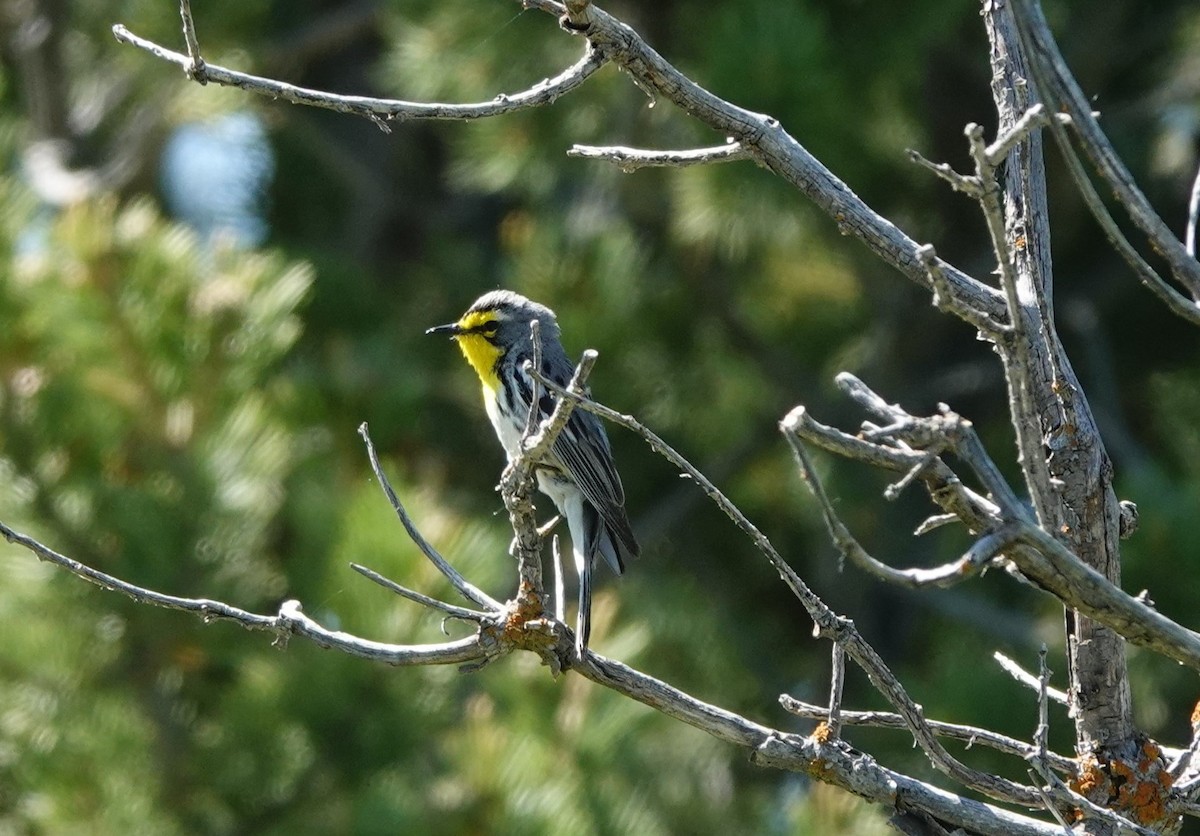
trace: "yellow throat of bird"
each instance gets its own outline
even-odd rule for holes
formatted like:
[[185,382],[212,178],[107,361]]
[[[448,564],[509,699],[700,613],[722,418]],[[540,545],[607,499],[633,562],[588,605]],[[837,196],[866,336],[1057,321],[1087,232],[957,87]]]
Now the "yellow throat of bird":
[[[493,344],[483,336],[477,333],[461,334],[455,338],[463,354],[478,376],[485,389],[495,391],[499,388],[500,382],[495,370],[496,364],[502,353],[501,349]],[[465,329],[477,328],[492,317],[491,312],[468,314],[458,324]]]

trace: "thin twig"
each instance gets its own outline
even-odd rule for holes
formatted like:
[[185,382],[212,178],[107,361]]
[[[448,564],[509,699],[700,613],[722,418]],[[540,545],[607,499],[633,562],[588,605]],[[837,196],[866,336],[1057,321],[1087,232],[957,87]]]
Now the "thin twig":
[[[979,744],[1025,760],[1035,753],[1034,747],[1023,741],[982,728],[933,720],[926,720],[931,729],[940,736],[966,743],[968,747]],[[843,709],[841,713],[841,723],[847,726],[863,726],[901,730],[907,730],[907,725],[901,716],[893,712],[869,711],[851,711]],[[804,702],[783,693],[779,698],[781,706],[790,713],[807,719],[824,720],[828,717],[828,707]],[[1047,762],[1054,768],[1066,774],[1074,775],[1078,766],[1075,760],[1053,752],[1046,752]]]
[[300,602],[292,600],[284,602],[275,616],[256,614],[217,600],[180,597],[166,594],[130,583],[95,569],[55,551],[47,546],[0,523],[0,535],[38,556],[104,589],[121,593],[137,602],[199,615],[206,623],[220,619],[233,621],[247,629],[272,632],[282,640],[291,635],[299,635],[322,647],[339,650],[351,655],[393,665],[460,664],[485,658],[499,651],[499,646],[484,633],[452,642],[412,646],[381,643],[326,629],[302,613]]
[[929,586],[944,587],[952,586],[978,573],[1013,537],[1010,531],[1003,537],[987,536],[975,544],[986,543],[981,548],[973,548],[960,559],[938,567],[930,568],[897,569],[871,556],[853,536],[837,514],[805,450],[797,430],[804,417],[805,407],[797,407],[782,420],[781,426],[792,450],[803,480],[818,503],[830,537],[840,555],[866,571],[888,582],[910,588],[917,588]]
[[1063,836],[1073,836],[1074,831],[1070,827],[1062,813],[1052,799],[1047,791],[1038,785],[1037,775],[1034,769],[1030,768],[1027,772],[1031,778],[1031,782],[1037,787],[1043,802],[1043,806],[1059,824],[1063,829]]
[[1090,160],[1134,223],[1145,235],[1152,248],[1165,258],[1175,279],[1187,289],[1193,299],[1200,298],[1200,266],[1154,210],[1097,122],[1087,98],[1068,68],[1048,25],[1039,3],[1035,0],[1018,0],[1019,13],[1014,16],[1029,59],[1030,71],[1041,98],[1054,110],[1064,110],[1071,116],[1073,128]]
[[641,149],[624,146],[597,146],[576,144],[567,152],[567,156],[605,161],[615,165],[625,172],[647,167],[685,167],[748,159],[753,157],[740,142],[730,142],[720,146],[681,150],[663,150]]
[[907,154],[912,162],[926,169],[944,180],[955,190],[963,193],[973,198],[978,198],[982,190],[978,180],[975,176],[961,174],[947,163],[935,163],[925,157],[914,149],[907,149]]
[[[491,101],[475,103],[422,103],[391,99],[331,94],[237,71],[213,64],[205,64],[205,80],[219,85],[236,87],[261,96],[378,120],[377,124],[385,125],[387,121],[410,119],[465,120],[485,118],[549,104],[580,85],[606,62],[598,50],[590,46],[578,62],[555,77],[546,79],[527,89],[515,93],[498,95]],[[112,30],[117,40],[144,50],[187,71],[191,64],[191,58],[133,34],[119,23]]]
[[924,244],[917,247],[916,256],[927,272],[932,289],[932,300],[935,307],[953,314],[974,327],[989,340],[994,340],[1004,326],[985,313],[972,307],[961,295],[955,293],[946,276],[933,244]]
[[830,696],[826,723],[831,739],[836,739],[840,736],[843,688],[845,676],[845,651],[838,642],[832,642],[832,648]]
[[[532,435],[539,422],[541,392],[538,378],[530,375],[531,385],[530,403],[527,415],[525,427],[522,434],[522,447]],[[532,346],[532,368],[542,369],[542,345],[540,333],[540,322],[534,318],[530,323],[530,327]]]
[[374,444],[370,437],[366,421],[359,426],[359,433],[365,443],[371,467],[388,500],[408,535],[425,555],[464,597],[493,612],[498,612],[504,609],[503,605],[469,582],[423,537],[412,521],[382,469]]
[[1038,724],[1034,734],[1034,742],[1036,749],[1036,763],[1045,765],[1048,745],[1049,726],[1048,703],[1050,671],[1047,664],[1047,645],[1043,642],[1039,651],[1038,702]]
[[[1026,671],[1016,662],[999,651],[995,651],[992,656],[996,662],[1019,683],[1035,690],[1040,688],[1040,679]],[[1047,683],[1046,694],[1049,699],[1063,705],[1069,705],[1069,697],[1064,691],[1051,687]]]
[[565,623],[565,576],[559,538],[557,534],[551,538],[551,549],[554,572],[554,597],[555,619],[560,622]]
[[493,619],[496,615],[473,610],[444,602],[403,586],[373,570],[357,563],[350,563],[352,569],[375,583],[404,598],[442,612],[451,617],[482,623]]
[[1040,102],[1029,108],[1014,122],[1010,128],[985,148],[986,159],[991,167],[996,168],[1005,162],[1010,152],[1028,137],[1030,133],[1046,125],[1049,121],[1044,104]]
[[188,55],[189,62],[184,71],[188,77],[203,85],[207,83],[207,68],[201,54],[190,4],[190,0],[180,0],[180,13],[182,21],[182,28]]

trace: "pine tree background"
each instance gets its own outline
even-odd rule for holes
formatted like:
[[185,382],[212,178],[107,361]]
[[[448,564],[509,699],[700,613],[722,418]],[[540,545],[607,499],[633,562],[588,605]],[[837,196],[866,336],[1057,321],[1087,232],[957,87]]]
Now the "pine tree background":
[[[442,621],[351,573],[352,560],[435,596],[453,593],[404,536],[373,480],[355,428],[366,420],[413,518],[465,575],[502,600],[516,582],[495,484],[504,460],[456,349],[422,334],[497,285],[519,290],[557,310],[569,352],[601,351],[591,383],[599,399],[648,423],[719,483],[831,605],[853,618],[932,716],[1029,737],[1037,721],[1035,701],[989,661],[995,648],[1030,663],[1044,640],[1061,656],[1061,610],[1050,600],[993,575],[953,590],[906,593],[839,566],[775,425],[796,402],[845,427],[859,420],[831,383],[846,368],[915,412],[945,401],[978,424],[993,455],[1017,475],[999,365],[983,345],[781,182],[749,163],[631,173],[564,155],[573,142],[680,148],[721,142],[664,102],[651,101],[611,67],[553,106],[475,123],[372,123],[188,83],[173,68],[112,40],[112,23],[181,49],[176,5],[162,0],[8,2],[0,16],[0,519],[99,569],[167,593],[214,598],[266,613],[293,596],[320,622],[388,642],[438,641]],[[884,833],[882,813],[805,778],[750,767],[741,752],[571,675],[555,680],[530,657],[509,657],[476,673],[385,667],[148,607],[86,585],[10,546],[0,546],[0,834],[543,833]],[[985,277],[992,257],[970,202],[906,161],[905,148],[965,166],[964,123],[993,124],[985,38],[975,4],[947,0],[672,3],[610,5],[681,69],[725,99],[771,114],[877,210],[969,272]],[[776,704],[781,691],[818,702],[827,691],[828,651],[768,565],[704,497],[628,433],[610,430],[644,555],[619,582],[605,573],[597,590],[594,648],[752,718],[801,730]],[[1200,593],[1187,579],[1200,533],[1200,380],[1195,335],[1137,286],[1073,195],[1050,150],[1057,310],[1117,469],[1118,494],[1140,504],[1142,530],[1125,545],[1125,584],[1186,624]],[[334,92],[475,102],[524,88],[575,61],[582,46],[545,15],[502,2],[258,3],[207,0],[193,4],[206,60]],[[1182,231],[1200,144],[1200,13],[1191,2],[1046,3],[1068,58],[1118,146],[1165,219]],[[875,554],[904,565],[943,562],[967,542],[952,530],[911,539],[928,506],[915,492],[885,505],[882,475],[825,458],[818,461],[850,527]],[[1186,740],[1195,679],[1173,663],[1130,649],[1139,724],[1166,743]],[[894,766],[939,780],[904,733],[849,730],[849,741]],[[55,199],[36,163],[49,148],[75,170],[113,174],[81,199]],[[847,707],[880,707],[877,695],[851,671]],[[1023,778],[1023,764],[975,749],[972,762]],[[1051,743],[1070,752],[1070,720],[1057,713]]]

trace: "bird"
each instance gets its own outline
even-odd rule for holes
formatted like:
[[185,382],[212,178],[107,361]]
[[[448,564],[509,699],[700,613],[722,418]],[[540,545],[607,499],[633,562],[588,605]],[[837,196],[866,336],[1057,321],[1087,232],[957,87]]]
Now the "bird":
[[[626,512],[624,490],[614,462],[608,437],[598,416],[577,408],[535,471],[539,490],[550,499],[567,523],[579,585],[575,648],[582,660],[590,638],[592,571],[600,556],[618,576],[624,573],[627,558],[636,557],[640,550]],[[515,292],[501,289],[488,292],[478,298],[456,322],[429,328],[426,334],[449,334],[481,381],[485,410],[510,463],[519,457],[534,387],[525,363],[535,360],[531,321],[539,321],[541,376],[565,388],[575,369],[562,345],[556,314],[549,308]],[[542,387],[535,416],[539,422],[552,414],[558,396]]]

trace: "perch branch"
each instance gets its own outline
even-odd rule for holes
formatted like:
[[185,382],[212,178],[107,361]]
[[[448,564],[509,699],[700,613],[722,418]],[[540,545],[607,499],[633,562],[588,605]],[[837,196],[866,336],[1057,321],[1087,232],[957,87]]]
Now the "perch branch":
[[23,547],[41,559],[52,563],[104,589],[122,593],[136,602],[199,615],[206,623],[216,620],[230,620],[247,629],[269,631],[284,641],[289,635],[299,635],[324,648],[339,650],[347,654],[392,665],[460,664],[484,659],[499,652],[501,647],[485,632],[453,642],[412,646],[388,644],[360,638],[343,632],[328,630],[304,614],[298,601],[291,600],[284,602],[275,616],[252,613],[217,600],[169,595],[136,585],[100,571],[59,553],[0,522],[0,534],[9,542]]
[[[613,689],[725,741],[751,749],[760,764],[796,771],[809,771],[818,765],[832,781],[865,798],[881,803],[903,803],[957,827],[990,836],[1050,836],[1054,832],[1042,821],[946,792],[912,778],[887,770],[836,742],[825,744],[774,730],[701,701],[665,683],[622,664],[591,654],[576,668],[588,679]],[[207,621],[226,618],[250,629],[272,632],[280,639],[297,634],[323,647],[391,665],[464,664],[476,666],[521,644],[507,641],[510,633],[490,627],[469,638],[440,644],[409,646],[380,643],[324,628],[303,613],[298,601],[286,601],[276,616],[257,615],[215,600],[182,598],[139,587],[79,563],[0,523],[0,533],[9,541],[104,589],[120,592],[138,602],[198,614]]]
[[631,416],[620,413],[560,386],[543,376],[542,383],[565,399],[577,400],[581,407],[630,430],[642,437],[653,450],[666,458],[696,482],[702,489],[752,541],[804,607],[815,625],[815,635],[841,644],[846,652],[866,673],[872,684],[907,721],[916,741],[936,768],[965,785],[998,799],[1020,804],[1039,805],[1040,799],[1034,788],[969,768],[947,752],[925,722],[921,707],[915,703],[884,661],[847,618],[840,617],[822,601],[779,554],[766,536],[709,480],[693,465],[656,434]]

